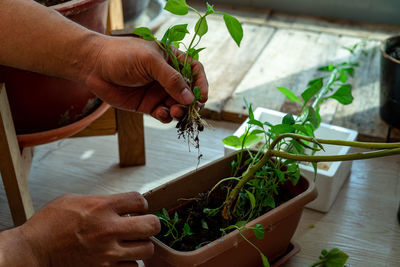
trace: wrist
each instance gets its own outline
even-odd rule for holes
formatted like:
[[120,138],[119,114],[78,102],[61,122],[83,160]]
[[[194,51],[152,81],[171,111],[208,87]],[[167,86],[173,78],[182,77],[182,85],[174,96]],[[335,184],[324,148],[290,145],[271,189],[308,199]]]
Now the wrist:
[[0,266],[14,266],[18,267],[20,266],[45,267],[49,266],[42,254],[39,250],[34,248],[32,245],[26,238],[23,234],[20,227],[0,232]]
[[100,55],[104,47],[105,43],[109,37],[105,35],[98,34],[94,32],[88,32],[87,37],[86,35],[81,43],[83,44],[76,55],[75,62],[79,62],[78,67],[79,72],[77,74],[73,79],[84,84],[85,84],[89,76],[93,74],[96,70],[95,69]]

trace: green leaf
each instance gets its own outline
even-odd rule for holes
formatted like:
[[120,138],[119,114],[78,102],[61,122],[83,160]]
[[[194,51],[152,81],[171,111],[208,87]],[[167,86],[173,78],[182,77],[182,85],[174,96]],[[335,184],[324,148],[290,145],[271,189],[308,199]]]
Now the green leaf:
[[169,43],[167,43],[169,38],[170,31],[169,27],[164,34],[161,40],[161,43],[165,45],[165,46],[169,46]]
[[208,230],[209,228],[207,223],[203,218],[201,221],[202,228]]
[[274,170],[274,171],[276,174],[280,182],[284,183],[285,181],[285,175],[281,170],[275,169]]
[[343,83],[345,83],[347,80],[347,72],[343,69],[339,71],[341,72],[340,73],[338,79],[340,81]]
[[346,68],[342,70],[346,71],[352,78],[354,75],[354,68]]
[[192,233],[190,227],[188,223],[185,223],[184,227],[183,228],[183,233],[186,235],[192,235]]
[[248,196],[250,201],[252,211],[254,208],[255,210],[256,204],[256,200],[254,194],[247,190],[244,191],[246,192]]
[[206,48],[201,48],[197,49],[193,48],[189,48],[191,49],[187,50],[187,54],[191,57],[192,57],[197,60],[199,60],[199,52],[205,49]]
[[315,96],[322,87],[323,85],[323,78],[317,78],[319,79],[315,79],[309,83],[309,87],[301,94],[301,96],[304,102],[307,103],[311,98]]
[[327,66],[324,66],[318,69],[320,71],[325,71],[330,72],[335,68],[333,64],[331,64]]
[[251,135],[264,134],[265,134],[265,131],[264,130],[256,129],[252,131],[251,134]]
[[199,86],[195,86],[193,89],[193,93],[195,97],[195,101],[199,100],[200,98],[201,100],[201,88]]
[[276,204],[274,199],[272,195],[270,194],[269,194],[263,199],[262,206],[263,207],[268,207],[275,208],[276,206]]
[[308,127],[304,125],[298,124],[294,124],[293,127],[295,129],[299,132],[306,135],[307,136],[313,136],[313,131]]
[[353,87],[349,84],[344,84],[346,85],[341,86],[334,94],[328,97],[329,98],[335,99],[340,103],[346,105],[351,104],[353,101],[353,97],[351,92],[352,88]]
[[226,26],[231,36],[236,43],[239,47],[243,37],[243,30],[242,26],[238,20],[236,18],[225,13],[223,13],[223,18]]
[[288,89],[284,87],[277,87],[277,88],[280,92],[286,96],[286,98],[287,98],[292,101],[295,102],[301,103],[301,101],[293,92]]
[[140,28],[136,28],[132,33],[136,35],[141,36],[144,40],[148,40],[151,41],[156,40],[156,39],[149,28],[145,27],[138,27]]
[[207,8],[206,15],[209,15],[215,13],[214,8],[214,6],[209,4],[207,1],[206,4]]
[[319,127],[319,122],[318,117],[315,110],[311,107],[308,107],[308,112],[307,121],[308,121],[312,124],[315,129]]
[[200,17],[195,26],[195,31],[197,34],[197,35],[201,37],[202,36],[208,32],[208,26],[207,21],[205,16],[201,17],[201,19]]
[[179,41],[183,40],[186,34],[189,33],[187,29],[188,24],[178,24],[180,25],[176,25],[170,28],[169,39],[170,42]]
[[247,123],[250,125],[255,125],[260,127],[261,128],[265,127],[264,126],[263,123],[255,119],[250,119]]
[[[243,145],[245,147],[250,147],[258,143],[263,140],[263,136],[259,136],[251,133],[252,134],[247,135],[245,141]],[[244,136],[243,134],[240,139],[242,144]],[[240,145],[239,149],[241,147]]]
[[270,265],[267,258],[264,254],[260,252],[261,260],[262,258],[263,267],[270,267]]
[[327,267],[340,267],[344,266],[347,261],[348,257],[349,257],[346,253],[341,250],[337,248],[332,248],[324,257],[325,260],[326,258],[325,265]]
[[294,132],[295,129],[294,128],[292,125],[283,124],[279,124],[271,127],[270,132],[276,134],[290,133]]
[[162,212],[163,217],[169,220],[170,220],[169,214],[168,213],[166,209],[164,208],[163,207]]
[[283,117],[282,122],[282,124],[291,125],[295,124],[295,120],[292,114],[288,113],[290,114],[287,114]]
[[189,6],[187,4],[185,0],[168,0],[164,8],[166,10],[176,15],[185,15],[189,12],[188,11]]
[[174,215],[173,222],[176,223],[180,220],[179,219],[178,212],[175,212]]
[[260,224],[256,224],[254,228],[254,233],[257,238],[261,240],[264,238],[264,227]]
[[240,137],[234,136],[229,136],[225,138],[222,141],[224,144],[230,146],[240,148],[241,146],[241,142],[239,138]]

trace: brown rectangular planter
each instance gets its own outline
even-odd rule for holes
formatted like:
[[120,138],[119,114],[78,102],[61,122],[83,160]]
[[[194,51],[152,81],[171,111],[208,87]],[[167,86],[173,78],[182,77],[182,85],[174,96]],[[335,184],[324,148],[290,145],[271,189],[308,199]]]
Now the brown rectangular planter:
[[[213,267],[231,266],[240,267],[262,266],[260,257],[256,250],[242,238],[236,230],[194,251],[184,252],[172,249],[155,238],[151,238],[155,246],[155,253],[153,257],[144,261],[146,267],[167,267],[171,266],[188,267],[192,266]],[[253,231],[242,231],[244,235],[263,252],[270,262],[285,254],[299,222],[304,206],[317,197],[316,188],[302,177],[296,187],[290,188],[297,196],[252,221],[247,224],[248,228],[261,223],[265,230],[264,240],[258,240],[254,235]],[[201,192],[207,191],[221,179],[230,176],[231,162],[235,157],[235,153],[215,161],[209,164],[146,193],[144,197],[148,200],[150,212],[158,211],[163,208],[170,209],[179,205],[177,200],[183,198],[189,199],[196,196]]]

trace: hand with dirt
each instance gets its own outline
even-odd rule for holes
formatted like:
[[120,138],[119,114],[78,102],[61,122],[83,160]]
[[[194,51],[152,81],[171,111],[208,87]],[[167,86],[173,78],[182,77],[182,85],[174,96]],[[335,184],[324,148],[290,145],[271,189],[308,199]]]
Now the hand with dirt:
[[[131,37],[103,37],[96,41],[96,46],[100,46],[95,62],[89,67],[90,71],[83,79],[88,87],[92,88],[92,92],[105,101],[116,107],[128,110],[133,110],[149,114],[163,122],[169,122],[174,118],[180,118],[185,114],[182,105],[188,105],[192,104],[194,100],[194,96],[189,87],[181,75],[173,67],[168,64],[166,55],[158,46],[155,42]],[[198,86],[202,89],[201,94],[203,103],[207,100],[208,86],[206,77],[202,66],[198,61],[194,60],[192,67],[193,73],[197,73],[194,82],[194,86]],[[182,54],[179,50],[175,50],[176,55]]]
[[34,214],[32,218],[22,226],[0,233],[0,266],[36,266],[40,267],[55,266],[59,267],[68,266],[82,267],[93,266],[138,266],[136,260],[148,258],[153,254],[154,247],[148,238],[160,232],[160,224],[158,218],[153,215],[143,215],[121,216],[129,213],[142,214],[147,211],[147,202],[140,194],[135,192],[103,196],[85,196],[68,194],[61,197],[52,202]]

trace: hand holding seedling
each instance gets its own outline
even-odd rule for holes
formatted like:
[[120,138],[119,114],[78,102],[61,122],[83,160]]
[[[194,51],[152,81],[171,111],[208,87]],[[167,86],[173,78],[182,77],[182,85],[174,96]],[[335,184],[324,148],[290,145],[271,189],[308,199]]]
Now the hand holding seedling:
[[5,246],[0,252],[7,252],[0,256],[0,266],[36,266],[40,267],[55,266],[74,266],[78,267],[97,266],[137,266],[136,260],[149,258],[153,253],[153,246],[148,238],[160,232],[160,223],[155,215],[137,215],[130,217],[122,215],[131,213],[144,214],[147,210],[147,201],[138,193],[133,192],[104,196],[83,196],[69,194],[55,200],[34,214],[32,218],[22,226],[0,233],[1,246]]
[[[199,57],[199,52],[205,49],[198,46],[202,38],[208,31],[207,16],[214,14],[222,15],[226,26],[231,36],[239,47],[243,36],[243,30],[241,25],[237,19],[223,12],[216,11],[213,6],[207,3],[207,9],[203,15],[197,10],[186,3],[186,0],[168,0],[164,9],[175,15],[185,15],[192,11],[199,16],[194,28],[194,34],[189,37],[189,44],[182,42],[188,33],[189,35],[188,24],[182,24],[171,26],[164,34],[161,40],[157,39],[148,28],[142,27],[136,29],[132,32],[146,40],[157,44],[164,52],[168,56],[171,66],[180,73],[194,97],[184,115],[177,124],[178,136],[187,139],[189,144],[194,144],[195,148],[199,149],[199,132],[204,129],[204,124],[196,108],[196,101],[205,102],[205,93],[206,91],[198,81],[202,78],[203,74],[199,72],[194,67]],[[175,52],[181,45],[186,50],[181,55]],[[201,154],[198,155],[200,160]]]
[[[114,106],[121,109],[130,110],[146,113],[165,123],[169,122],[174,118],[178,118],[182,117],[184,113],[184,109],[182,105],[188,105],[192,104],[195,98],[192,92],[183,78],[175,69],[168,64],[167,59],[164,53],[156,43],[147,41],[137,38],[105,38],[101,43],[102,47],[97,57],[96,66],[92,69],[85,82],[97,96]],[[207,100],[208,86],[205,74],[202,65],[194,59],[191,65],[191,69],[197,73],[193,83],[200,88],[202,88],[200,93],[202,97],[200,101],[204,102]],[[177,57],[183,53],[174,48],[173,52]]]

